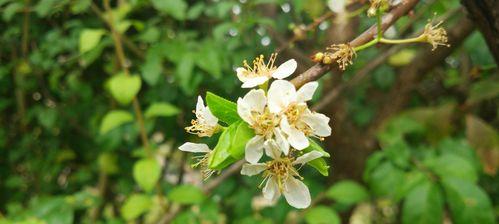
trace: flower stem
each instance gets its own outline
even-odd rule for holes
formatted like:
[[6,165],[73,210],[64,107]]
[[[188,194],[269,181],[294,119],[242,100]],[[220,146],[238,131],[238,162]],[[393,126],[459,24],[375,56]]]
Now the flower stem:
[[379,41],[378,39],[374,39],[370,41],[365,44],[362,45],[354,48],[354,51],[357,52],[365,49],[374,45],[378,43]]
[[377,18],[377,40],[380,41],[378,40],[382,39],[382,33],[383,35],[382,27],[382,23],[381,10],[379,9],[378,8],[376,16]]
[[387,44],[404,44],[409,43],[424,42],[424,38],[423,36],[419,36],[419,37],[404,39],[389,39],[381,38],[379,41],[379,42]]
[[265,94],[266,93],[268,89],[268,85],[269,81],[266,81],[266,82],[262,84],[258,87],[260,87],[260,89],[264,90]]

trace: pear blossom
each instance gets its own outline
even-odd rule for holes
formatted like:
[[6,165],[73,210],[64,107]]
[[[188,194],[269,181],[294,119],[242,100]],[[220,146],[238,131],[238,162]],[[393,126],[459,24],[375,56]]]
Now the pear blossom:
[[[242,175],[253,176],[262,173],[263,179],[262,184],[266,183],[262,189],[263,197],[270,201],[275,201],[283,194],[288,204],[299,209],[307,208],[311,202],[311,196],[308,188],[301,180],[304,178],[299,175],[298,171],[301,166],[315,159],[322,157],[324,155],[317,151],[312,151],[304,154],[297,158],[290,156],[282,156],[281,152],[276,144],[272,142],[265,143],[265,151],[267,155],[273,159],[265,163],[260,163],[252,164],[248,163],[243,165],[241,172]],[[294,166],[300,166],[297,168]]]
[[196,106],[196,110],[192,112],[196,115],[196,119],[191,121],[191,126],[185,128],[188,133],[195,134],[201,137],[209,137],[218,131],[219,131],[218,118],[213,115],[208,107],[204,105],[203,99],[198,95],[198,100]]
[[204,144],[188,142],[187,142],[182,145],[178,148],[182,151],[196,153],[204,153],[204,155],[197,156],[193,157],[198,161],[191,166],[194,167],[200,167],[202,174],[204,180],[208,179],[215,171],[211,169],[209,169],[208,163],[209,157],[212,151],[209,147],[208,145]]
[[269,112],[280,116],[280,120],[279,124],[280,130],[286,134],[286,138],[290,145],[297,150],[301,150],[309,146],[308,136],[316,137],[321,139],[324,137],[331,135],[331,129],[328,124],[330,119],[326,116],[322,114],[310,111],[306,103],[307,101],[311,100],[314,93],[318,86],[318,82],[310,82],[305,84],[297,91],[291,82],[284,80],[276,80],[271,85],[268,92],[268,104]]
[[436,24],[434,26],[430,20],[425,26],[423,34],[421,36],[422,40],[431,44],[432,46],[432,51],[433,51],[439,46],[444,46],[449,47],[447,33],[445,29],[441,27],[438,27],[444,22],[442,21]]
[[337,62],[339,67],[341,70],[345,70],[348,65],[352,65],[353,64],[353,60],[356,56],[356,53],[353,47],[349,44],[334,44],[327,48],[327,49],[332,51],[334,53],[330,54],[330,57]]
[[287,61],[277,67],[274,64],[277,54],[272,54],[269,60],[266,64],[265,62],[263,54],[253,60],[253,67],[250,67],[246,60],[243,63],[244,67],[238,67],[236,70],[237,76],[242,83],[243,81],[242,88],[252,88],[265,83],[272,78],[278,79],[282,79],[286,78],[295,72],[297,67],[297,63],[293,58]]
[[275,142],[286,155],[288,154],[289,146],[282,132],[279,128],[279,118],[276,114],[271,112],[267,106],[267,99],[263,90],[259,89],[257,90],[253,89],[247,93],[244,97],[237,100],[237,111],[239,115],[255,132],[255,136],[248,141],[245,147],[245,160],[251,163],[257,163],[263,154],[264,144],[270,141]]

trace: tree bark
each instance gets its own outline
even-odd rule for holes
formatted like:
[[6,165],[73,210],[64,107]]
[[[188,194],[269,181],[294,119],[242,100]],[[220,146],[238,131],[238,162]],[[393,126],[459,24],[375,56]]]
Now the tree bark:
[[483,35],[492,54],[497,64],[499,64],[499,0],[461,0],[462,5],[466,8],[469,14],[469,17],[474,23]]

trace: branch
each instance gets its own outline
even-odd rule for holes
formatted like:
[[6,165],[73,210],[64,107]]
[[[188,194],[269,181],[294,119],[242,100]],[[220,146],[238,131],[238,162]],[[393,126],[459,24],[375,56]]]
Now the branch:
[[[301,86],[308,82],[318,79],[332,69],[337,73],[339,72],[339,68],[336,66],[332,67],[332,66],[318,63],[303,73],[294,78],[291,82],[297,87]],[[398,6],[388,13],[383,16],[382,20],[381,29],[384,31],[394,24],[398,19],[412,10],[419,1],[420,0],[406,0],[405,3]],[[374,39],[377,33],[377,26],[373,25],[367,30],[349,43],[352,47],[356,47],[364,44]]]

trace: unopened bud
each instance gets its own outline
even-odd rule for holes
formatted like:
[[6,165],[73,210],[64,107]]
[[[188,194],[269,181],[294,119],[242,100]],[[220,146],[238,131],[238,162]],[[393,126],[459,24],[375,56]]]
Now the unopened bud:
[[324,57],[324,53],[320,52],[319,52],[315,54],[312,58],[313,61],[319,63],[320,61],[321,63]]

